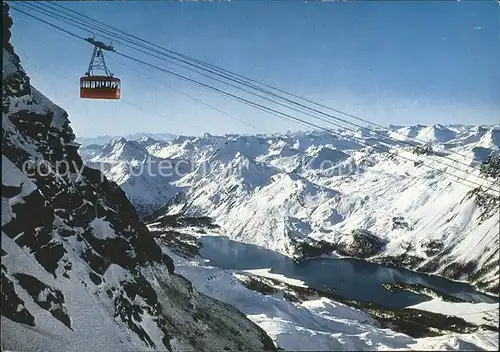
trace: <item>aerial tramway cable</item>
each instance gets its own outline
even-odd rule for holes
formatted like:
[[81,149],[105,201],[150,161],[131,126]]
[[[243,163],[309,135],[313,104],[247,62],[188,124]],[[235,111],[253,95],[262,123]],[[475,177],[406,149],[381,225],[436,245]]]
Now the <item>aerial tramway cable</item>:
[[[140,52],[151,56],[174,64],[181,67],[186,68],[196,73],[223,84],[225,84],[276,104],[292,110],[312,117],[327,123],[333,126],[343,128],[355,132],[353,129],[333,122],[323,117],[324,116],[340,121],[374,133],[380,135],[383,140],[398,144],[406,144],[415,147],[415,144],[403,140],[399,140],[384,134],[334,116],[282,97],[274,93],[256,86],[232,78],[193,64],[184,60],[180,60],[172,56],[147,47],[130,40],[130,39],[103,29],[102,26],[114,28],[106,24],[102,23],[101,28],[95,26],[90,28],[95,28],[111,35],[115,36],[132,44],[154,52],[172,59],[174,59],[224,78],[254,89],[277,98],[293,104],[303,109],[310,110],[316,114],[304,111],[276,101],[264,96],[252,92],[235,85],[221,80],[196,70],[157,56],[126,44],[124,45]],[[62,14],[54,14],[53,12],[48,15],[76,27],[92,33],[88,28],[80,26],[74,23],[74,19],[68,18],[65,13],[63,18],[56,18]],[[441,158],[450,160],[454,163],[461,164],[469,168],[478,169],[474,166],[449,157],[446,155],[442,155]],[[77,12],[66,8],[58,4],[51,4],[65,9],[70,12],[74,13],[98,23],[100,22]],[[467,173],[468,172],[454,165],[447,164],[443,162],[438,162],[441,164],[461,172]],[[477,175],[472,175],[476,178],[489,181]],[[461,154],[448,149],[448,152],[457,154],[463,156]],[[110,37],[103,35],[103,37],[116,40],[116,38]],[[117,28],[113,30],[125,33]],[[176,53],[167,49],[163,48],[163,50]],[[42,9],[43,12],[47,13],[47,10]],[[80,22],[85,26],[89,24]],[[180,56],[186,56],[181,54],[175,53]],[[316,115],[321,113],[321,117]],[[355,117],[353,114],[349,116]],[[341,111],[335,110],[341,113]],[[34,4],[29,4],[33,6]]]
[[[158,69],[163,72],[188,81],[214,91],[233,98],[246,104],[269,113],[281,115],[283,117],[290,120],[302,122],[309,126],[319,128],[329,132],[342,138],[344,137],[335,131],[301,119],[265,106],[253,102],[222,90],[197,81],[193,79],[165,69],[158,66],[130,56],[125,54],[114,51],[115,53],[132,60],[146,65]],[[378,147],[370,145],[361,140],[351,137],[353,139],[359,143],[403,159],[414,162],[414,160],[408,158],[391,152]],[[465,178],[452,174],[446,171],[437,169],[423,163],[424,166],[438,171],[469,183],[477,186],[481,186],[479,183],[465,179]],[[56,28],[62,28],[28,13],[22,12],[33,18],[39,20]],[[81,39],[86,40],[86,38],[81,37],[66,30],[64,32],[73,34],[72,35]],[[464,183],[458,182],[472,188],[473,186],[463,184]]]
[[[208,66],[216,68],[216,70],[228,72],[234,76],[245,77],[218,67],[173,51],[162,47],[115,28],[109,25],[55,3],[49,2],[51,6],[56,6],[91,21],[98,23],[100,27],[94,26],[90,27],[116,37],[147,50],[153,51],[170,59],[177,60],[186,64],[211,73],[229,80],[272,96],[313,112],[335,120],[340,121],[373,133],[381,136],[385,140],[400,144],[406,144],[415,147],[415,144],[402,140],[395,139],[380,132],[345,120],[333,115],[327,114],[321,111],[280,96],[270,91],[237,79],[232,78],[228,76],[170,55],[148,47],[134,41],[127,37],[132,37],[168,52]],[[348,127],[334,123],[316,115],[297,109],[255,93],[234,85],[187,67],[163,58],[166,61],[181,67],[189,69],[208,78],[241,90],[292,110],[302,113],[338,127],[353,130]],[[78,22],[86,27],[79,26],[74,23],[75,19],[50,6],[41,4],[36,4],[57,12],[57,14],[51,11],[51,17],[56,16],[56,19],[69,23],[69,24],[92,33],[88,28],[88,22]],[[478,169],[474,166],[449,157],[446,155],[441,155],[443,159],[451,160],[452,162],[463,165],[469,168]],[[335,109],[329,108],[329,109],[353,118],[369,123],[371,122],[343,112]],[[442,163],[448,167],[455,169],[461,172],[465,171],[453,165]],[[103,27],[110,28],[116,32],[125,33],[126,37],[102,28]],[[153,55],[136,48],[130,48],[160,59],[157,55]],[[262,85],[267,86],[293,96],[294,95],[265,84],[259,83]],[[465,157],[465,156],[449,149],[448,152],[456,154]],[[314,103],[314,102],[298,96],[298,98]],[[257,81],[244,77],[248,80],[256,82]],[[482,179],[480,176],[473,175],[476,177]],[[63,19],[57,17],[63,15]],[[42,9],[46,14],[47,10]],[[124,44],[126,46],[130,47],[130,45]],[[34,3],[29,5],[35,6]]]
[[[203,87],[207,89],[212,90],[235,99],[243,103],[272,114],[277,114],[287,119],[297,122],[301,122],[309,126],[321,129],[343,138],[346,138],[335,131],[299,118],[251,101],[223,90],[195,80],[191,78],[163,68],[156,65],[120,52],[115,51],[116,54],[147,66],[155,68],[163,72],[188,81]],[[457,178],[454,181],[470,188],[475,188],[482,185],[478,183],[450,173],[444,170],[440,170],[425,164],[421,164],[424,166],[435,170],[439,172]],[[75,37],[86,41],[86,39],[49,22],[11,6],[15,10],[19,11],[28,16],[49,25]],[[370,145],[354,137],[349,137],[359,143],[403,159],[414,162],[415,160],[394,153],[379,147]],[[457,180],[462,180],[470,184],[468,185]]]
[[[52,6],[56,6],[68,12],[99,24],[102,26],[123,34],[127,36],[148,44],[169,53],[208,67],[220,72],[233,76],[233,78],[240,78],[280,92],[315,105],[341,114],[352,118],[362,122],[370,124],[387,131],[387,128],[381,125],[342,111],[335,109],[300,96],[283,90],[256,80],[252,79],[217,66],[189,56],[167,49],[156,44],[128,33],[85,15],[65,7],[52,1],[47,2]],[[460,163],[468,167],[475,168],[475,167],[461,162],[461,161],[449,158],[455,162]],[[413,146],[413,144],[403,140],[394,139],[401,143],[407,144]],[[468,157],[455,151],[449,151],[449,152],[463,157]],[[426,144],[426,142],[414,137],[410,139]],[[372,132],[384,136],[386,136],[375,130],[369,130]],[[398,134],[404,136],[400,132],[395,132]],[[260,88],[254,86],[256,90]],[[267,91],[272,94],[274,93]]]

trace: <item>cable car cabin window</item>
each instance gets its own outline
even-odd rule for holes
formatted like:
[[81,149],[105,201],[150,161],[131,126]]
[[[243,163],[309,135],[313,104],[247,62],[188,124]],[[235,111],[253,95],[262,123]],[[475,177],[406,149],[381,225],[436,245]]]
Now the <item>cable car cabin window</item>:
[[98,77],[88,76],[82,78],[81,85],[80,97],[90,99],[120,99],[121,92],[120,91],[120,80],[112,77]]
[[120,82],[107,80],[82,80],[80,86],[81,88],[90,89],[108,89],[119,90],[120,88]]

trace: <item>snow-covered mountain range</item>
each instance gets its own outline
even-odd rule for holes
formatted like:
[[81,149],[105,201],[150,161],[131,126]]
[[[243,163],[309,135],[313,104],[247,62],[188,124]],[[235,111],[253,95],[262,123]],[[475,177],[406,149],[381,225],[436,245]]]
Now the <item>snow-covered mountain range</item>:
[[[498,198],[498,184],[480,174],[480,165],[498,152],[500,141],[500,126],[391,126],[386,130],[339,131],[341,136],[322,131],[246,136],[237,135],[192,137],[180,136],[170,141],[127,141],[119,138],[102,147],[82,147],[83,158],[121,185],[132,201],[140,196],[137,207],[144,210],[149,198],[150,209],[159,208],[176,191],[176,195],[161,211],[165,213],[212,217],[233,240],[256,244],[291,256],[302,257],[306,248],[324,241],[339,254],[367,258],[374,261],[383,261],[474,283],[484,290],[498,293],[499,225]],[[135,177],[123,165],[129,162],[130,156],[123,157],[121,149],[137,146],[133,159],[146,163],[148,159],[175,160],[186,167],[167,176]],[[371,250],[354,249],[360,246]]]

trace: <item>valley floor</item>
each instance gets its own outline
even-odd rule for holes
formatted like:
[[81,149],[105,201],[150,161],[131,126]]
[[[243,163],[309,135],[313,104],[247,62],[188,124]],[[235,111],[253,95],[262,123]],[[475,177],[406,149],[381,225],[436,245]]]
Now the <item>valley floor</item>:
[[[384,327],[368,313],[326,297],[311,297],[307,299],[290,300],[284,292],[273,292],[263,284],[260,290],[250,289],[248,282],[255,278],[269,279],[278,285],[300,289],[306,287],[303,282],[270,273],[266,270],[224,270],[210,265],[209,261],[198,256],[181,255],[175,247],[162,245],[163,250],[174,259],[176,272],[191,281],[196,288],[207,295],[234,306],[267,332],[278,347],[288,350],[446,350],[466,349],[498,350],[498,331],[484,330],[480,328],[471,333],[446,333],[440,336],[417,338]],[[498,327],[498,304],[475,303],[450,303],[437,299],[419,304],[413,308],[450,315],[456,315],[473,324],[490,324]]]

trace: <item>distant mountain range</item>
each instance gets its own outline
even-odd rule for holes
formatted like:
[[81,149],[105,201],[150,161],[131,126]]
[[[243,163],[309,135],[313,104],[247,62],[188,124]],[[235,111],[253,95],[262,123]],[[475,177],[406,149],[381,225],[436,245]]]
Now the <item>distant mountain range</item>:
[[104,145],[110,142],[114,139],[122,137],[128,140],[138,140],[146,137],[150,137],[158,141],[168,141],[174,139],[176,135],[168,133],[151,133],[142,132],[138,133],[130,134],[122,136],[101,135],[93,137],[77,137],[76,142],[80,143],[85,146],[95,144],[100,145]]

